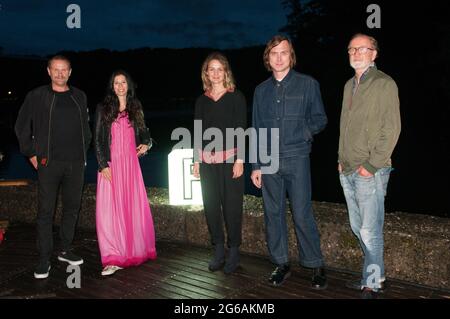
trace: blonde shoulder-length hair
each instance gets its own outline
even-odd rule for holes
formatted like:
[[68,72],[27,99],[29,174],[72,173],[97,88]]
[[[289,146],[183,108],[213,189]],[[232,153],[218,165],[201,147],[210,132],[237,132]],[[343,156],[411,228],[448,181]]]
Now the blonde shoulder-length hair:
[[211,81],[208,78],[207,72],[209,64],[212,60],[216,60],[220,62],[223,66],[225,75],[224,78],[224,86],[226,89],[233,90],[235,89],[235,83],[233,75],[228,61],[226,57],[222,53],[218,52],[214,52],[209,54],[203,63],[201,71],[201,75],[203,86],[204,91],[210,91],[212,87]]

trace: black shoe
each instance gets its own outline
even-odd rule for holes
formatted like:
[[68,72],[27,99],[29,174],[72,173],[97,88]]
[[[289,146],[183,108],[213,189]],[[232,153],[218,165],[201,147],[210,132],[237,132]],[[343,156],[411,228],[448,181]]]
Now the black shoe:
[[240,259],[239,256],[239,248],[237,247],[231,247],[229,251],[229,255],[226,261],[224,269],[224,273],[226,274],[230,274],[236,270],[239,266]]
[[50,262],[48,261],[41,261],[37,266],[34,273],[34,277],[37,279],[44,279],[48,277],[49,276],[49,272],[51,268]]
[[[347,281],[345,284],[346,287],[350,289],[355,290],[361,291],[363,288],[361,284],[361,280],[356,280],[352,281]],[[386,285],[385,281],[384,281],[380,283],[380,288],[377,290],[379,293],[383,293],[386,289]]]
[[276,267],[276,268],[272,273],[269,279],[269,282],[275,286],[281,286],[287,278],[289,278],[291,274],[289,265],[280,265]]
[[71,265],[80,265],[84,262],[82,258],[74,254],[70,251],[65,251],[67,252],[62,251],[58,256],[58,260],[66,262],[70,264]]
[[379,292],[366,287],[363,288],[361,295],[361,299],[378,299],[379,295],[378,296]]
[[209,262],[208,269],[213,272],[218,270],[222,268],[225,262],[225,250],[223,244],[219,245],[219,244],[214,246],[214,255],[213,259]]
[[318,290],[322,290],[327,288],[328,284],[327,285],[327,280],[324,268],[320,267],[318,268],[314,268],[313,271],[313,275],[311,285],[312,288]]

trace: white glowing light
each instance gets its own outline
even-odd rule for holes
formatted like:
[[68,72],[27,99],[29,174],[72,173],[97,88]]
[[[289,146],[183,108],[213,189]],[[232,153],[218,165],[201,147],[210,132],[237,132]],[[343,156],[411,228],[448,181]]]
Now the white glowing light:
[[193,149],[175,149],[168,156],[169,191],[169,199],[170,205],[203,205],[200,180],[196,178],[192,175],[193,165]]

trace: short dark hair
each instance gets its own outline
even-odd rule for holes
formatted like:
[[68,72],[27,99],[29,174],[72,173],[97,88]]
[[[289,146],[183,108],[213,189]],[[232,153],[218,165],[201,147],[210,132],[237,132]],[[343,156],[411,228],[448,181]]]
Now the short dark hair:
[[50,67],[53,61],[56,60],[62,60],[67,62],[69,66],[70,69],[71,67],[71,63],[69,59],[65,56],[61,55],[56,55],[52,57],[48,60],[48,62],[47,66]]

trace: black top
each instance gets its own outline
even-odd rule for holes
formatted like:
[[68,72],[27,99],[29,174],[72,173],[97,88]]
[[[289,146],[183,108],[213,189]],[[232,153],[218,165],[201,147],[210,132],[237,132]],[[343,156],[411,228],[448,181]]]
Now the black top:
[[[102,119],[103,102],[97,105],[95,119],[95,140],[94,138],[95,149],[98,165],[98,171],[101,171],[105,168],[109,166],[108,163],[111,159],[111,152],[110,148],[111,142],[111,123],[106,125]],[[139,128],[133,120],[131,123],[134,129],[135,142],[137,146],[141,144],[148,145],[149,149],[152,147],[152,139],[149,130],[146,126]]]
[[[228,149],[226,142],[226,129],[230,128],[234,129],[239,128],[246,129],[247,125],[247,109],[245,96],[239,90],[235,90],[232,92],[226,92],[217,102],[204,94],[197,98],[195,106],[195,120],[202,120],[202,148],[214,141],[215,137],[211,140],[203,140],[203,133],[209,128],[217,128],[222,132],[223,138],[223,144],[219,143],[218,147],[213,150],[216,151],[222,151]],[[194,159],[198,161],[198,151],[194,149]],[[232,148],[238,148],[236,138],[235,137]]]
[[53,159],[61,161],[68,161],[83,160],[83,147],[80,114],[78,107],[71,97],[70,91],[64,92],[55,92],[55,99],[51,116],[51,143],[50,147],[51,151],[51,155]]
[[[30,157],[36,156],[41,160],[45,158],[47,164],[51,162],[50,151],[50,132],[49,123],[51,115],[50,109],[55,99],[55,92],[52,90],[51,83],[34,89],[28,93],[20,109],[15,126],[15,130],[20,146],[20,150],[25,156]],[[86,158],[86,150],[88,149],[92,136],[88,120],[87,98],[84,92],[70,85],[70,91],[73,98],[79,106],[81,110],[81,122],[84,141],[84,158]]]

